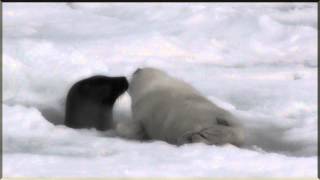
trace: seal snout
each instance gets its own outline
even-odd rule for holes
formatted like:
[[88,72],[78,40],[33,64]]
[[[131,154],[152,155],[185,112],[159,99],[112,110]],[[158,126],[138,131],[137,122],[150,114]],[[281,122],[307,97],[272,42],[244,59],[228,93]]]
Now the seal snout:
[[126,77],[124,76],[120,76],[122,77],[117,77],[117,80],[115,88],[117,89],[118,95],[122,94],[123,93],[128,89],[129,85],[129,83]]
[[127,90],[129,86],[129,83],[126,77],[122,76],[124,77],[121,77],[121,81],[123,85],[125,90]]

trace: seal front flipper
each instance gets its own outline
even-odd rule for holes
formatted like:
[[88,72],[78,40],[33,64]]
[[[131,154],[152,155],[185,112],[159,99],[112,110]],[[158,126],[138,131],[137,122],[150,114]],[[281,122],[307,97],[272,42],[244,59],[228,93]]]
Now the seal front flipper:
[[203,130],[193,132],[189,132],[185,134],[181,137],[177,139],[177,145],[181,145],[189,143],[197,143],[201,142],[210,145],[222,145],[228,143],[235,144],[233,145],[239,146],[242,144],[242,140],[237,131],[235,128],[226,126],[224,125],[216,125],[218,126],[214,126],[202,129]]

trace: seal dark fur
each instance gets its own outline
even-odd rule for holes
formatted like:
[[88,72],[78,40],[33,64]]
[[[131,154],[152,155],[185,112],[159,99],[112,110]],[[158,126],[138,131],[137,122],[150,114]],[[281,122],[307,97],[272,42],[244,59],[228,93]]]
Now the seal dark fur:
[[124,77],[110,77],[99,75],[85,79],[81,80],[73,85],[69,91],[67,96],[66,105],[66,112],[65,125],[72,128],[95,128],[99,130],[104,130],[111,129],[113,124],[112,116],[112,112],[113,106],[117,98],[128,89],[128,80]]

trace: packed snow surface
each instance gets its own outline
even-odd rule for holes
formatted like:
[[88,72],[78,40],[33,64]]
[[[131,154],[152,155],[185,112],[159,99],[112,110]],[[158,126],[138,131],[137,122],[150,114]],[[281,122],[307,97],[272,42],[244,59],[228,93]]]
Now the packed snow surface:
[[[149,3],[138,4],[132,3],[91,3],[3,3],[3,170],[5,177],[151,177],[316,177],[317,167],[317,30],[317,3],[277,3],[273,4],[259,3]],[[180,146],[171,145],[161,141],[153,141],[143,142],[116,137],[112,131],[100,132],[93,129],[71,129],[63,125],[65,97],[72,84],[81,79],[98,74],[113,76],[126,75],[129,79],[135,68],[147,66],[157,67],[178,78],[190,83],[213,102],[235,114],[243,125],[246,133],[245,145],[239,148],[231,145],[219,146],[211,146],[199,143]],[[130,96],[126,93],[118,99],[114,109],[116,122],[130,121]]]

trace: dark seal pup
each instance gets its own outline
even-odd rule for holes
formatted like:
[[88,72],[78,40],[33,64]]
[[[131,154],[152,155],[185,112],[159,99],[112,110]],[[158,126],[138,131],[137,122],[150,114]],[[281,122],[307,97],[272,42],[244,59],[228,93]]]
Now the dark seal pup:
[[117,98],[128,89],[128,80],[124,77],[110,77],[99,75],[85,79],[81,80],[73,85],[69,91],[66,102],[66,112],[65,125],[72,128],[95,128],[98,130],[106,130],[111,129],[113,125],[112,112],[113,106]]

